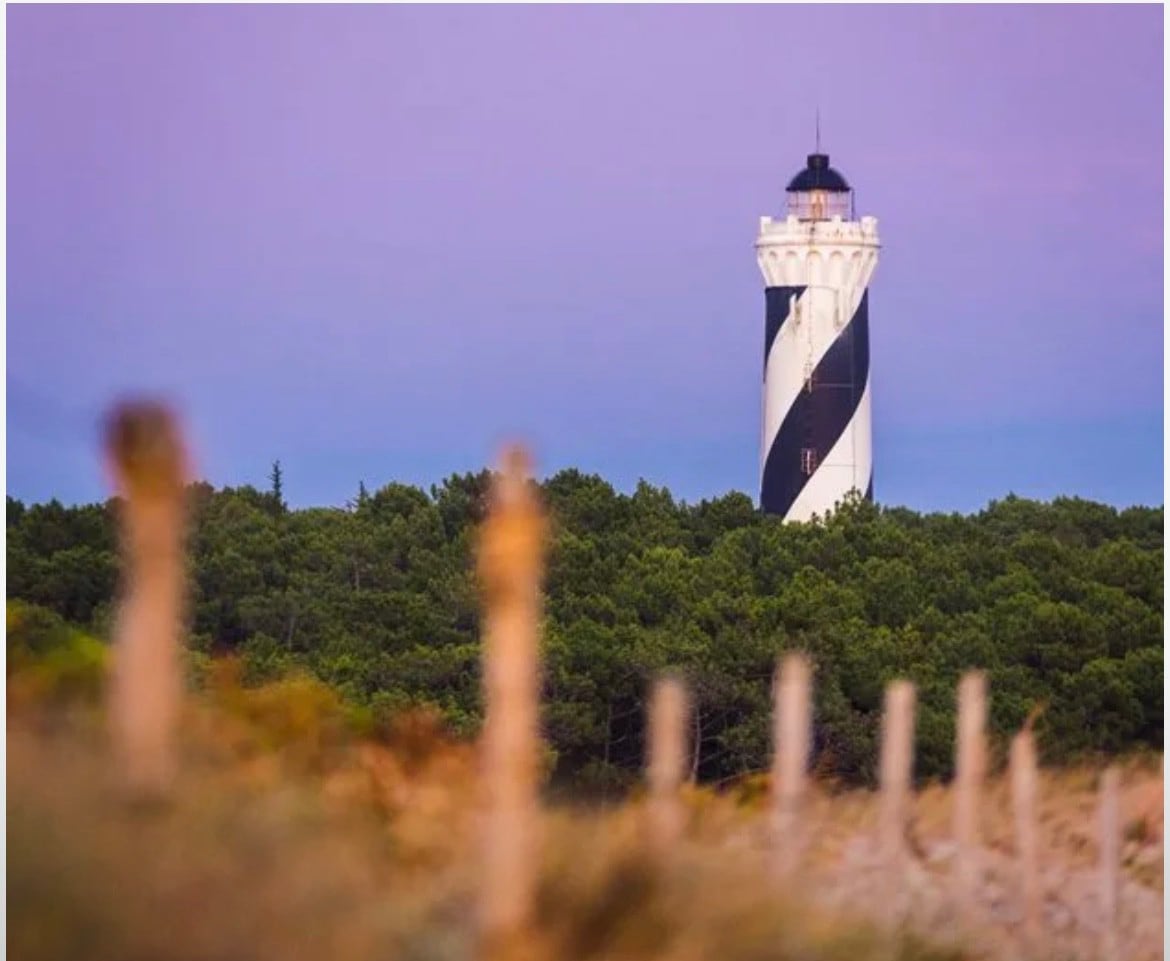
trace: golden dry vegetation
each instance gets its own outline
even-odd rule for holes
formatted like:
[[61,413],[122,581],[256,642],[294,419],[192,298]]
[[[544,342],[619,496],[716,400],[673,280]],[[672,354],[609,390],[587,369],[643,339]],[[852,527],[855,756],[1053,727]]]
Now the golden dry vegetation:
[[[128,805],[118,790],[93,685],[78,682],[90,667],[20,669],[9,676],[9,948],[16,959],[463,958],[475,956],[479,805],[475,746],[453,741],[425,714],[402,715],[388,730],[370,732],[323,684],[301,677],[253,689],[242,688],[230,662],[223,662],[183,710],[181,774],[167,803]],[[868,858],[876,795],[814,783],[805,816],[812,842],[794,888],[786,893],[769,881],[765,855],[767,783],[760,777],[720,792],[684,788],[685,829],[673,856],[662,863],[649,848],[641,799],[602,809],[547,808],[541,813],[545,840],[530,950],[532,958],[724,959],[889,957],[879,928],[892,880]],[[915,797],[910,837],[911,936],[898,942],[896,957],[961,957],[1007,950],[1011,934],[1011,825],[1002,777],[988,784],[981,822],[990,862],[986,929],[975,939],[955,938],[946,905],[950,795],[945,787],[929,786]],[[1086,767],[1043,774],[1041,816],[1052,956],[1093,956],[1095,770]],[[1123,906],[1128,957],[1160,957],[1161,849],[1161,760],[1136,759],[1123,767],[1126,876]]]

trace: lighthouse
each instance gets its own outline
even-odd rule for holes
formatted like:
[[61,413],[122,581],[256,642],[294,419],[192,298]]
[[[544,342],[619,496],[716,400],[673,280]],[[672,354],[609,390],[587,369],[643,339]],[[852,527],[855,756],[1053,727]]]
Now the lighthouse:
[[805,521],[832,511],[851,491],[873,498],[870,356],[868,322],[868,286],[877,263],[879,246],[876,218],[867,216],[855,218],[852,188],[819,150],[807,157],[807,166],[793,177],[786,188],[786,217],[761,217],[755,248],[765,285],[765,326],[760,509],[789,521]]

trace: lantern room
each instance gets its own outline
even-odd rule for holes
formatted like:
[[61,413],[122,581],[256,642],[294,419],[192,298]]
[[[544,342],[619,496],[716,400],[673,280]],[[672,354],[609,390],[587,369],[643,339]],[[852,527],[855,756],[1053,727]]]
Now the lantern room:
[[815,152],[807,157],[807,167],[792,178],[787,187],[787,215],[803,221],[831,220],[837,218],[844,220],[853,220],[853,195],[852,190],[843,176],[829,165],[829,155]]

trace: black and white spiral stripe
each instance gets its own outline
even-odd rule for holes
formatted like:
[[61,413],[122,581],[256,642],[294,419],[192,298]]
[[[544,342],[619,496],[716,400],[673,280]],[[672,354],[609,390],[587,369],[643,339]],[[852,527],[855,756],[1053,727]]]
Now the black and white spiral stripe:
[[[812,357],[796,375],[798,356],[773,357],[773,352],[805,350],[805,341],[782,333],[793,323],[815,324],[819,318],[812,302],[814,291],[806,286],[774,286],[766,288],[764,379],[765,422],[762,455],[761,510],[799,521],[828,512],[854,488],[872,500],[873,486],[869,399],[868,291],[863,289],[849,320],[829,338],[822,322],[817,330],[823,343],[820,350],[807,349]],[[804,317],[795,321],[791,314],[804,310]],[[782,380],[783,384],[769,384],[769,376]],[[831,290],[827,296],[841,296]]]

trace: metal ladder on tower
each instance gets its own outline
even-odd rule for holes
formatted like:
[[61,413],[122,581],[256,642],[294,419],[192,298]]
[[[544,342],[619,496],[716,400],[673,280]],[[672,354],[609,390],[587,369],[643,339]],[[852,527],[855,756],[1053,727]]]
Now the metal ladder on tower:
[[[815,367],[813,362],[814,350],[814,324],[810,322],[805,329],[804,341],[806,354],[802,370],[802,379],[805,390],[811,395],[814,385]],[[811,285],[806,293],[811,321],[813,315],[812,304],[813,291]]]

